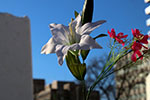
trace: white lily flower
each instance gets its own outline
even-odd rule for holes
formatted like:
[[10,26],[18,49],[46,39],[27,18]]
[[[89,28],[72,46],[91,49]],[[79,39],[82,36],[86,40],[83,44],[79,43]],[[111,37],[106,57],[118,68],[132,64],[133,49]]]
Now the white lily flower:
[[78,17],[69,24],[69,26],[65,26],[61,24],[50,24],[50,29],[51,31],[53,36],[50,39],[42,48],[41,53],[42,54],[56,53],[58,58],[58,62],[61,66],[62,65],[66,55],[67,55],[68,50],[88,50],[96,48],[100,49],[102,48],[89,34],[95,29],[105,22],[106,22],[105,20],[101,20],[93,23],[87,23],[82,26],[81,23],[81,17],[79,14]]

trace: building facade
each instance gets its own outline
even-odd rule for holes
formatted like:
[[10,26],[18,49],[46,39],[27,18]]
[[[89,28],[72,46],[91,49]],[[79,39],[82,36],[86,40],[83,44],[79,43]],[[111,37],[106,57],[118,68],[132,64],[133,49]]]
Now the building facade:
[[[45,88],[39,92],[35,94],[34,95],[34,100],[82,100],[83,95],[82,90],[82,86],[80,85],[78,85],[73,82],[56,81],[55,81],[52,84],[45,86]],[[91,93],[90,100],[98,100],[100,99],[99,94],[99,92],[98,91],[94,91]],[[39,86],[36,85],[38,89]],[[36,89],[36,87],[33,88]]]
[[[123,68],[117,72],[115,73],[116,77],[116,96],[117,100],[146,100],[150,100],[150,99],[148,99],[149,93],[148,91],[150,90],[149,86],[150,84],[149,82],[150,78],[150,64],[149,60],[150,58],[145,58],[145,59],[138,61],[137,60],[137,64],[128,66],[124,68]],[[131,56],[131,54],[128,54],[128,55],[120,60],[116,66],[117,67],[114,69],[118,69],[124,66],[124,65],[129,63]]]

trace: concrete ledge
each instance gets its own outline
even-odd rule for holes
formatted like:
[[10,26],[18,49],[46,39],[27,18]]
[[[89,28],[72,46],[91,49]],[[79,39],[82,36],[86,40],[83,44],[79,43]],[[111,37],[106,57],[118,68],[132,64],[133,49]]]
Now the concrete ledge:
[[146,9],[145,7],[145,14],[149,15],[150,13],[150,7],[149,5]]
[[146,25],[149,26],[150,26],[150,18],[146,20]]
[[146,4],[147,3],[150,3],[150,0],[144,0]]

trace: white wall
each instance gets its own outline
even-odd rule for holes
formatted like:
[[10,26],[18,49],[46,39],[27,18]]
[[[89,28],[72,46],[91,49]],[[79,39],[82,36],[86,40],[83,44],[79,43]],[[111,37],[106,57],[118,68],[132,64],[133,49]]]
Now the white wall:
[[146,92],[147,100],[150,100],[150,73],[146,78]]
[[31,54],[31,47],[30,42],[31,44],[30,37],[30,23],[28,18],[26,17],[16,17],[12,15],[5,13],[0,13],[0,100],[33,100],[32,91],[32,73]]

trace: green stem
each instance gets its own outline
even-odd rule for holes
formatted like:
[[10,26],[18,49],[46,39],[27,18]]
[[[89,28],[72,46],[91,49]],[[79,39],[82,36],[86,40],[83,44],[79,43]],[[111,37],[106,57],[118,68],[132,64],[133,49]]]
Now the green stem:
[[[102,71],[96,80],[89,89],[87,94],[86,99],[87,100],[89,99],[89,96],[92,91],[94,88],[103,78],[111,69],[121,58],[125,56],[129,53],[132,51],[130,51],[125,54],[121,56],[117,59],[115,59],[117,60],[113,62],[106,70],[102,70]],[[104,67],[106,67],[107,63],[106,63]],[[125,52],[126,52],[126,51],[125,50]]]
[[[115,70],[109,73],[104,77],[103,78],[103,79],[118,71],[124,68],[129,68],[130,66],[129,65],[135,64],[140,58],[146,54],[145,52],[142,56],[138,57],[136,62],[131,61],[131,62],[126,65],[123,66],[118,69]],[[148,52],[147,51],[147,53],[148,53]]]
[[110,57],[111,57],[112,51],[113,51],[116,40],[114,40],[113,45],[112,45],[110,53],[109,53],[107,61],[109,61]]
[[[103,79],[109,76],[115,72],[116,72],[122,69],[125,68],[131,67],[129,65],[135,64],[136,62],[134,62],[132,61],[126,65],[125,65],[122,67],[116,70],[113,71],[112,72],[108,73],[110,70],[107,70],[103,73],[103,75],[101,75],[102,76],[97,78],[97,79],[89,89],[86,97],[86,100],[88,100],[89,99],[89,96],[91,92],[94,88]],[[125,55],[123,55],[116,60],[109,68],[110,69],[110,67],[114,66],[122,57],[126,56],[128,54],[133,51],[132,51],[127,52]],[[143,57],[144,55],[150,52],[150,50],[149,50],[141,56],[137,58],[137,62],[140,58]],[[108,74],[107,73],[108,73]]]
[[[125,56],[131,52],[132,52],[132,50],[128,52],[125,50],[124,52],[125,54],[121,56],[117,59],[116,60],[116,61],[109,66],[106,70],[104,74],[104,75],[108,73],[112,68],[121,58]],[[127,52],[127,53],[126,54],[126,52]]]
[[82,88],[82,92],[83,96],[82,94],[83,98],[82,96],[83,99],[81,100],[86,100],[86,87],[85,80],[82,80],[81,82]]
[[107,61],[102,70],[98,77],[102,77],[101,76],[104,72],[106,67],[111,64],[110,63],[110,61],[109,63],[110,57],[114,48],[114,46],[116,41],[115,39],[111,48],[111,50],[108,57]]

